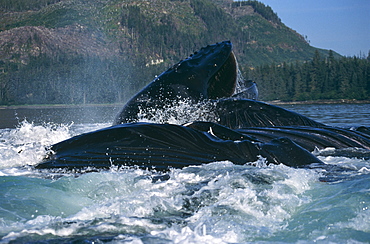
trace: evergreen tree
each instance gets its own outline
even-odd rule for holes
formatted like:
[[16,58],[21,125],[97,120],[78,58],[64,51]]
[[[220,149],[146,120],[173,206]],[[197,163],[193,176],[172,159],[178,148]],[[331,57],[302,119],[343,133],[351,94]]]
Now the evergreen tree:
[[253,70],[249,74],[257,83],[261,92],[261,97],[265,100],[306,100],[329,99],[369,99],[370,91],[370,81],[369,76],[370,72],[370,63],[368,59],[355,57],[344,57],[340,59],[335,59],[332,52],[329,52],[329,57],[324,60],[317,51],[310,62],[301,63],[297,62],[289,66],[285,63],[280,65],[260,66]]

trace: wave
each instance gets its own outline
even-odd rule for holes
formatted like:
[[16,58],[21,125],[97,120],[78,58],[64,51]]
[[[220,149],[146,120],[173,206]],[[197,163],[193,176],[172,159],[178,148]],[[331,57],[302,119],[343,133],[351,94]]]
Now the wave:
[[171,170],[167,173],[131,168],[119,168],[83,174],[70,172],[37,171],[25,166],[37,164],[45,154],[48,146],[75,135],[108,126],[108,124],[48,124],[36,125],[23,120],[16,129],[4,129],[0,131],[0,243],[35,241],[52,242],[97,241],[159,243],[230,243],[261,242],[265,243],[288,242],[367,242],[370,231],[369,197],[368,193],[370,178],[370,163],[369,159],[327,156],[318,156],[329,166],[341,166],[324,168],[318,167],[297,169],[281,165],[265,165],[262,158],[250,165],[235,165],[230,162],[216,162],[204,165]]

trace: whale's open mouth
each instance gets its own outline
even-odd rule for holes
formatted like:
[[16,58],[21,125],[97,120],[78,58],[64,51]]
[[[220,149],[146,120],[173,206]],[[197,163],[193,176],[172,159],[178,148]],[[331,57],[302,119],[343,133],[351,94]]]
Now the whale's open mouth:
[[223,64],[208,81],[208,86],[207,90],[208,98],[215,99],[225,97],[229,97],[233,95],[235,91],[238,75],[238,67],[237,63],[236,58],[232,50],[229,55],[229,56]]

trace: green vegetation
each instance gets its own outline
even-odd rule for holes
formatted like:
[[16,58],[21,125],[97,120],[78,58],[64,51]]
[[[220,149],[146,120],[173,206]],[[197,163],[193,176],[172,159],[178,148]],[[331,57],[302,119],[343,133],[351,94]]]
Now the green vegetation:
[[245,1],[233,2],[232,5],[235,9],[235,7],[248,6],[252,6],[255,12],[259,14],[267,20],[277,24],[281,23],[281,21],[279,17],[278,17],[276,13],[275,14],[271,8],[272,7],[267,6],[262,3],[257,1],[249,0],[250,1]]
[[261,99],[266,100],[299,101],[310,100],[335,99],[351,99],[362,100],[369,99],[370,95],[370,53],[367,59],[355,57],[344,57],[335,59],[331,50],[328,58],[322,58],[317,51],[310,62],[290,64],[284,63],[280,65],[273,64],[260,66],[254,69],[249,72],[249,77],[257,81],[261,96]]
[[56,3],[62,1],[60,0],[26,0],[28,1],[22,0],[0,0],[0,10],[8,12],[9,11],[21,11],[38,10],[48,5]]
[[[231,40],[240,66],[245,77],[252,77],[257,81],[264,99],[294,100],[330,98],[350,98],[365,99],[369,94],[368,85],[363,85],[364,76],[368,79],[368,60],[356,58],[341,58],[335,53],[311,47],[303,37],[283,24],[271,8],[257,1],[206,0],[62,0],[0,0],[0,93],[0,104],[49,104],[104,103],[123,102],[167,68],[203,46],[225,40]],[[330,68],[337,67],[329,74],[324,73],[322,66],[330,64]],[[359,87],[364,87],[362,94],[355,92]],[[350,78],[343,78],[342,72],[346,72]],[[330,87],[335,87],[336,91],[329,91]]]
[[[10,105],[11,104],[70,104],[109,103],[122,102],[128,99],[147,82],[134,82],[130,75],[134,68],[123,59],[112,58],[107,60],[96,57],[89,57],[77,56],[72,59],[67,55],[53,59],[45,55],[42,55],[36,58],[31,58],[30,64],[25,66],[8,63],[4,71],[0,75],[1,80],[0,87],[0,104]],[[127,80],[122,88],[122,79]]]

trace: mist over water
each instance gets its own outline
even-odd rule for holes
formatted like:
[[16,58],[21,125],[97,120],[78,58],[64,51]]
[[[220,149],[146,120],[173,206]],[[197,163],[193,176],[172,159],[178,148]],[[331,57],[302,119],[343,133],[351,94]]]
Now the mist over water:
[[[30,117],[14,126],[0,129],[0,243],[17,242],[42,242],[46,243],[75,242],[97,243],[101,242],[116,243],[245,243],[249,242],[264,243],[367,243],[370,239],[370,159],[319,156],[321,160],[330,165],[338,165],[342,168],[295,169],[282,165],[266,166],[262,158],[248,165],[235,165],[229,162],[216,162],[201,166],[170,170],[167,175],[160,172],[130,168],[114,168],[105,171],[85,173],[37,171],[28,166],[39,163],[46,151],[45,147],[75,135],[109,126],[115,116],[109,106],[106,113],[113,113],[107,120],[79,121],[72,115],[67,119],[62,110],[54,109],[57,116],[49,115],[43,109],[43,115],[51,119],[43,121]],[[369,126],[369,104],[341,105],[288,105],[288,108],[330,125],[348,127],[360,124]]]

